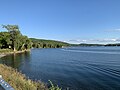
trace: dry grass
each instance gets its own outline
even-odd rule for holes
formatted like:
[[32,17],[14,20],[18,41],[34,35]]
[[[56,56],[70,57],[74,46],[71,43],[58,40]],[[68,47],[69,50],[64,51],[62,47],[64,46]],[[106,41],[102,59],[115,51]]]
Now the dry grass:
[[12,68],[2,64],[0,64],[0,75],[2,75],[4,80],[10,84],[15,90],[48,90],[45,85],[44,83],[40,82],[36,82],[29,79],[26,79],[25,75],[24,75],[20,73],[16,70]]

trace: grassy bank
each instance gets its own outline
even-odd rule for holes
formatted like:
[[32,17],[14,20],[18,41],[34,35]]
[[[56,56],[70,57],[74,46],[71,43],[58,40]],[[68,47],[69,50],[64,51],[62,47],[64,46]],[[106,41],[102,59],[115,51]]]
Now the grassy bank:
[[[7,65],[0,64],[0,75],[2,75],[4,80],[10,84],[15,90],[61,90],[58,86],[54,86],[51,81],[49,81],[51,86],[48,88],[44,83],[40,81],[39,82],[37,81],[38,82],[34,81],[31,80],[26,78],[26,76],[16,70],[11,67],[5,66]],[[0,49],[0,58],[5,56],[9,54],[20,53],[26,52],[24,51],[19,51],[13,52],[13,50],[7,49]],[[28,51],[30,50],[25,50]]]
[[40,82],[36,82],[29,79],[26,79],[25,75],[24,75],[20,73],[16,70],[12,68],[5,65],[0,64],[0,75],[2,75],[4,80],[10,84],[15,90],[48,90],[48,89],[45,85],[44,83]]
[[14,51],[10,49],[0,49],[0,54],[6,54]]

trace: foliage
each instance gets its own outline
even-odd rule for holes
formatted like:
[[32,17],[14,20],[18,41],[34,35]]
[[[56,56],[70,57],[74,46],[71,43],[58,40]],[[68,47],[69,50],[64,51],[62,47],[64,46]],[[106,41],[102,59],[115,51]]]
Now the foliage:
[[60,48],[65,46],[69,46],[69,44],[64,42],[52,40],[48,40],[40,39],[30,38],[33,43],[33,47],[36,48]]
[[10,39],[12,42],[12,47],[14,50],[15,51],[16,51],[16,47],[17,49],[19,44],[16,43],[19,43],[19,40],[18,40],[20,37],[21,36],[18,25],[3,25],[2,24],[3,28],[7,29],[10,35]]
[[3,27],[4,28],[8,30],[8,32],[0,32],[0,49],[7,49],[5,48],[13,49],[14,51],[18,50],[16,51],[29,49],[32,47],[32,43],[30,39],[26,36],[23,36],[19,30],[19,29],[18,25],[2,25]]
[[15,51],[24,50],[32,48],[32,47],[37,48],[60,48],[65,46],[69,46],[69,44],[64,42],[51,40],[46,40],[40,39],[30,38],[30,39],[26,36],[22,35],[19,29],[19,26],[17,25],[3,25],[1,26],[7,30],[9,31],[7,32],[0,32],[0,49],[11,49]]
[[13,44],[12,43],[10,39],[10,34],[7,32],[0,32],[0,48],[9,48],[9,45]]

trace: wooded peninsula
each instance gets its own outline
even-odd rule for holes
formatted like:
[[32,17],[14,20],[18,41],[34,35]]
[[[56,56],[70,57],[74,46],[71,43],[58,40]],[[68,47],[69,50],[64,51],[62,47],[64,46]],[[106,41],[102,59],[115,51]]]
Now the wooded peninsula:
[[7,30],[8,31],[0,32],[0,49],[7,49],[15,51],[13,52],[19,51],[28,50],[32,48],[60,48],[65,46],[69,46],[69,44],[64,42],[51,40],[37,39],[33,38],[29,38],[26,36],[21,34],[20,29],[19,31],[19,26],[17,25],[3,25],[1,26]]

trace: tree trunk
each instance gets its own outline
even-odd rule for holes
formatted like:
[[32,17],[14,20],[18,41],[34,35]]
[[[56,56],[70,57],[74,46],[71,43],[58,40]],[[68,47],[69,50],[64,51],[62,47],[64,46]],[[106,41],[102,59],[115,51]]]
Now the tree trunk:
[[14,51],[15,53],[16,49],[14,46]]

